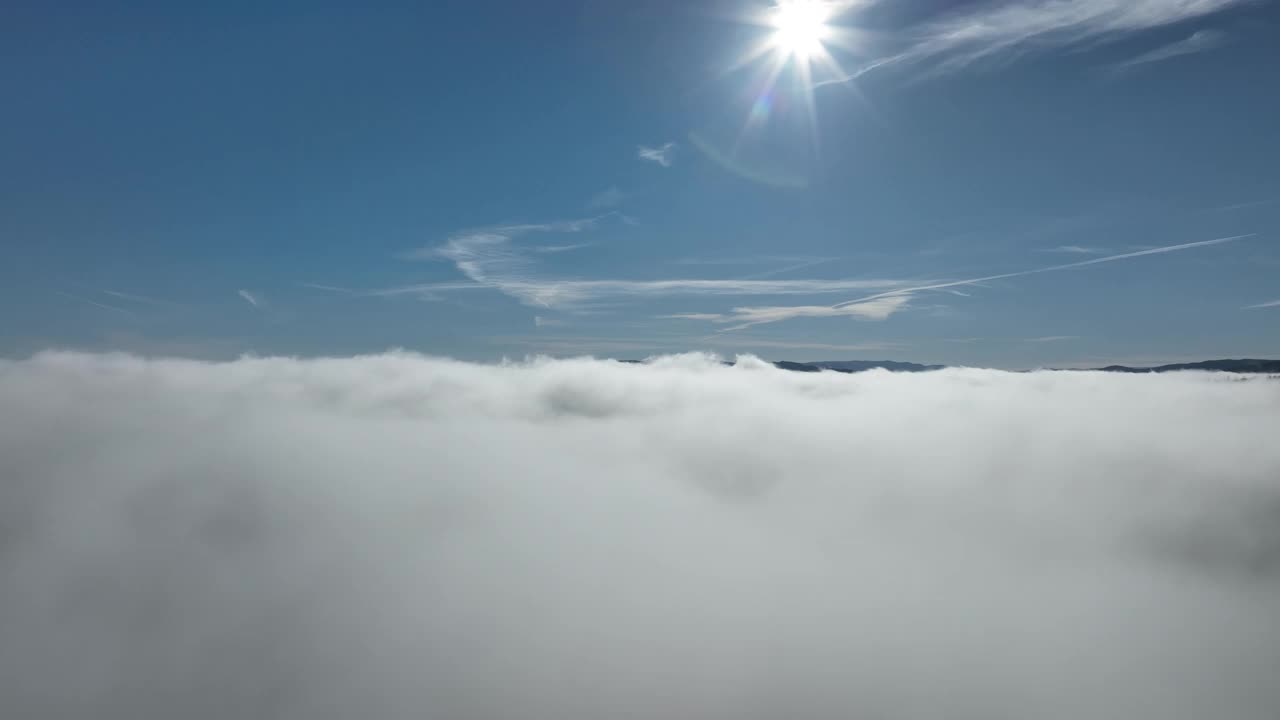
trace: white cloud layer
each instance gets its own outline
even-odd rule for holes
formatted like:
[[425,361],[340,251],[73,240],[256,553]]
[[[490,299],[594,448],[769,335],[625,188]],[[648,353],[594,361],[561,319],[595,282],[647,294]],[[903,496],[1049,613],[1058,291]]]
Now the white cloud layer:
[[1194,374],[1143,376],[955,370],[918,375],[787,373],[749,359],[730,369],[696,356],[664,358],[642,366],[582,360],[485,367],[399,354],[338,360],[248,359],[222,364],[44,353],[0,368],[0,716],[7,718],[528,718],[1050,718],[1275,720],[1280,708],[1280,382]]

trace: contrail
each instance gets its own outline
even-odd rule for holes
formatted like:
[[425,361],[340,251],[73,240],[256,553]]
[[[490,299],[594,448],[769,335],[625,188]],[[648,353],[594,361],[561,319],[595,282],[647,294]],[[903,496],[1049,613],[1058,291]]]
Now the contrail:
[[1256,233],[1246,234],[1160,247],[1127,253],[1113,255],[1082,261],[964,280],[952,281],[891,291],[839,303],[831,307],[835,309],[888,296],[968,285],[978,284],[983,282],[1064,270],[1137,257],[1221,244],[1254,236]]

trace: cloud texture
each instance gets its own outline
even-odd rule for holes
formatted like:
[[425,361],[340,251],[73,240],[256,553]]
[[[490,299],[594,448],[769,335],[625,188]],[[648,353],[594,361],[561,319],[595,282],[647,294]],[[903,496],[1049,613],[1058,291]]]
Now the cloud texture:
[[1075,718],[1275,720],[1280,705],[1280,382],[1194,374],[1147,376],[954,370],[919,375],[787,373],[750,358],[728,368],[700,356],[662,358],[641,366],[579,359],[482,366],[398,354],[337,360],[249,359],[220,364],[52,353],[0,365],[0,716],[7,718],[717,718]]

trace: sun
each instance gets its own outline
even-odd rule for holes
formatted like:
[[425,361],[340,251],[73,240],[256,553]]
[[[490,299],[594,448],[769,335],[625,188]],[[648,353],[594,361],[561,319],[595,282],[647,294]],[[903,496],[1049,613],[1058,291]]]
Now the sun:
[[770,23],[774,29],[770,42],[776,50],[788,57],[794,57],[800,60],[808,60],[823,53],[824,47],[823,43],[830,33],[827,23],[831,13],[828,4],[819,0],[781,0],[773,9]]
[[785,115],[792,119],[802,119],[808,126],[812,149],[819,151],[817,113],[814,89],[823,85],[846,82],[848,74],[831,51],[836,50],[846,54],[858,54],[865,35],[848,16],[870,0],[755,0],[739,18],[740,22],[755,26],[754,40],[724,72],[728,73],[751,67],[745,99],[749,98],[750,110],[729,155],[731,159],[751,134],[769,124],[771,116]]

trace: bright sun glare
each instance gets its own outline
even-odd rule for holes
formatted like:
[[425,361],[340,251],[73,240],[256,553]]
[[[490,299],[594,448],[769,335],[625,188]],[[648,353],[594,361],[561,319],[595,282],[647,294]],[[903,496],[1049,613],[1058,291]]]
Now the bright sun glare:
[[787,56],[794,56],[803,61],[823,52],[823,40],[827,37],[829,29],[826,23],[830,13],[826,3],[819,0],[782,0],[774,10],[771,22],[774,28],[772,45]]

